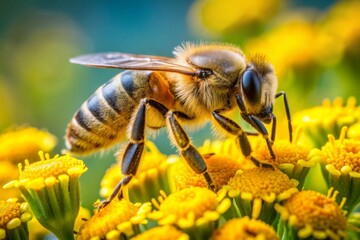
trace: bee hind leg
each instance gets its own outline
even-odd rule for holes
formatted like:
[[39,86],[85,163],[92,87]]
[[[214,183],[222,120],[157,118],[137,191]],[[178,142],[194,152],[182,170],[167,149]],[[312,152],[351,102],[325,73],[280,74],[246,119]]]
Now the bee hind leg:
[[132,178],[133,176],[134,175],[130,175],[123,177],[121,181],[117,184],[109,198],[101,201],[99,206],[98,209],[104,208],[107,204],[108,205],[117,195],[119,199],[122,199],[123,197],[122,187],[128,184]]
[[250,143],[248,139],[247,134],[237,123],[230,119],[222,115],[217,111],[215,111],[212,113],[215,120],[222,128],[232,135],[236,136],[236,141],[240,148],[244,156],[249,157],[252,162],[257,166],[260,167],[269,168],[273,168],[273,166],[272,165],[268,163],[264,163],[251,156],[252,151]]
[[145,142],[144,144],[145,119],[146,107],[147,101],[141,101],[135,117],[133,122],[130,134],[130,141],[127,146],[124,152],[122,160],[121,169],[122,173],[124,176],[123,178],[117,185],[109,198],[101,202],[100,208],[104,207],[112,201],[117,195],[119,199],[123,199],[123,193],[122,188],[127,185],[136,174],[141,158],[144,148]]

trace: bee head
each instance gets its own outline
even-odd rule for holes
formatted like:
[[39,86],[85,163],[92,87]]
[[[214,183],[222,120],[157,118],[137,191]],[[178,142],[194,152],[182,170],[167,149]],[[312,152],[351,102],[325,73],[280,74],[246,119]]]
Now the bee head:
[[252,114],[260,118],[264,122],[269,124],[273,116],[272,112],[273,110],[273,103],[277,89],[277,79],[275,75],[274,70],[271,64],[267,63],[262,55],[255,55],[251,57],[244,72],[240,75],[240,86],[244,102],[248,113]]
[[182,46],[175,49],[175,55],[183,57],[180,58],[186,60],[186,64],[192,66],[196,71],[196,77],[199,82],[206,82],[209,87],[214,87],[220,90],[228,90],[236,84],[239,73],[246,67],[246,63],[244,55],[240,49],[232,45],[220,43],[208,44],[198,44],[195,48],[193,44],[187,43]]

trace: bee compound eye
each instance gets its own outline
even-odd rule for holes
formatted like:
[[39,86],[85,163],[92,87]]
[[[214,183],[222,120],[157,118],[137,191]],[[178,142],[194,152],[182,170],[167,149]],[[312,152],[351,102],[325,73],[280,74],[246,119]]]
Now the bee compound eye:
[[251,69],[249,69],[244,72],[242,79],[242,88],[243,92],[247,99],[249,101],[253,104],[255,104],[260,103],[261,99],[261,83],[256,72]]

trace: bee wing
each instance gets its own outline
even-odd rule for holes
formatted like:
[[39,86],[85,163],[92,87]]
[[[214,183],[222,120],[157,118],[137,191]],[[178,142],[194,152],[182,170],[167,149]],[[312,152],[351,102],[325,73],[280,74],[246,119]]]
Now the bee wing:
[[175,72],[188,75],[195,75],[195,70],[191,67],[178,64],[174,63],[172,58],[158,56],[144,55],[129,54],[116,52],[111,52],[107,53],[99,53],[83,55],[70,59],[71,63],[79,64],[93,67],[106,68],[131,69],[129,70],[145,70],[162,71]]

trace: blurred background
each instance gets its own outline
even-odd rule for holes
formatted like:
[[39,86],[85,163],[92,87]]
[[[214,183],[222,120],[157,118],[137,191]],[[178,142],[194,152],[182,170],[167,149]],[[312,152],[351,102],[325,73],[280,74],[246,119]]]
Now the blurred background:
[[[64,146],[63,138],[67,124],[81,104],[102,84],[120,71],[110,69],[96,69],[70,64],[67,59],[77,55],[92,52],[117,51],[144,54],[170,56],[174,47],[185,41],[217,41],[238,44],[247,55],[258,53],[265,54],[267,59],[274,64],[279,80],[279,90],[287,90],[291,108],[293,112],[312,106],[319,105],[324,98],[356,96],[359,100],[360,96],[358,88],[360,68],[359,58],[360,54],[360,1],[345,1],[323,0],[319,1],[281,0],[242,0],[193,0],[171,1],[165,0],[141,1],[45,1],[41,0],[27,1],[0,1],[0,130],[3,131],[11,126],[24,124],[47,130],[58,138],[58,143],[54,153],[60,153]],[[115,160],[113,151],[84,158],[89,169],[87,173],[82,177],[83,185],[82,193],[85,206],[89,207],[98,197],[99,182],[106,170]],[[165,131],[161,131],[155,141],[160,150],[167,154],[176,152],[168,143]],[[209,125],[191,135],[196,146],[202,145],[203,140],[214,137],[209,134]],[[282,118],[284,110],[281,101],[275,112]]]

